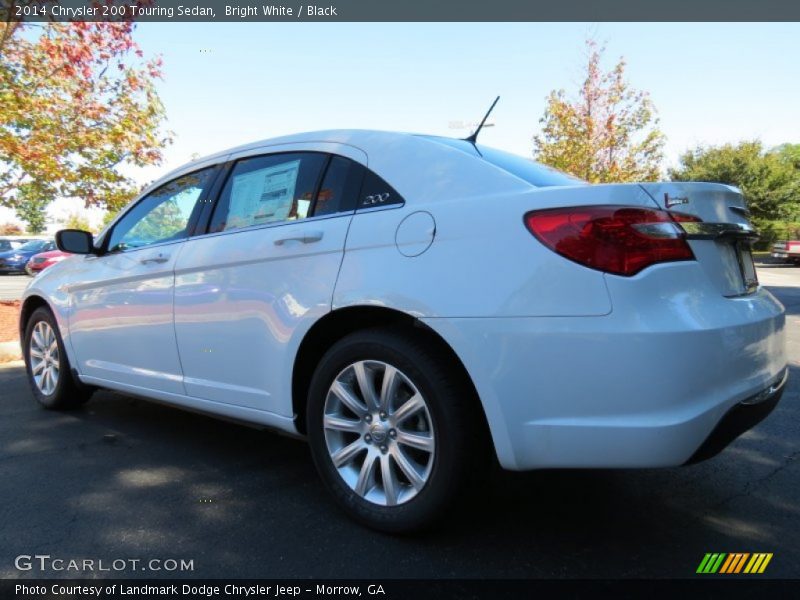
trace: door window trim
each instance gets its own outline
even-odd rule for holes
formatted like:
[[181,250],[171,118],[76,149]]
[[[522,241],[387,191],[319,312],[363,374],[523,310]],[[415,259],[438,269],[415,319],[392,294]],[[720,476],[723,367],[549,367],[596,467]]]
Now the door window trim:
[[[228,163],[207,165],[194,170],[185,172],[173,178],[150,190],[135,201],[120,215],[116,219],[112,227],[105,231],[99,251],[101,256],[126,253],[179,243],[191,238],[197,230],[197,226],[200,221],[212,192],[216,191],[216,187],[223,166]],[[154,193],[163,187],[182,178],[207,170],[211,171],[210,178],[210,184],[204,188],[193,209],[186,226],[186,236],[180,239],[161,241],[128,250],[117,250],[111,251],[108,247],[114,231],[125,218],[129,214]]]
[[306,217],[302,219],[277,221],[256,225],[213,232],[209,230],[214,214],[219,207],[222,194],[230,179],[237,164],[241,161],[256,159],[269,156],[277,156],[287,154],[322,154],[325,158],[314,187],[313,202],[309,209],[311,211],[315,210],[319,192],[334,156],[341,157],[366,170],[368,168],[350,157],[321,150],[289,149],[282,149],[278,151],[250,154],[232,159],[223,165],[223,169],[214,185],[214,197],[209,199],[211,205],[206,221],[196,229],[195,233],[192,237],[208,237],[231,234],[297,224],[319,221],[346,216],[352,216],[355,212],[355,208],[343,210],[323,215]]

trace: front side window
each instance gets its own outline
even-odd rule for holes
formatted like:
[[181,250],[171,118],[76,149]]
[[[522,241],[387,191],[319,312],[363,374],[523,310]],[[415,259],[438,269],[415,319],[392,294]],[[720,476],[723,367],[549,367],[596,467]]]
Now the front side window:
[[147,246],[152,244],[182,239],[188,236],[188,228],[193,214],[199,207],[198,201],[210,185],[214,171],[213,167],[185,175],[166,184],[149,194],[139,202],[115,225],[110,237],[108,247],[109,251],[123,251]]
[[327,159],[326,155],[319,153],[286,153],[249,158],[237,162],[226,183],[213,216],[209,231],[216,232],[307,218],[312,206],[320,175]]

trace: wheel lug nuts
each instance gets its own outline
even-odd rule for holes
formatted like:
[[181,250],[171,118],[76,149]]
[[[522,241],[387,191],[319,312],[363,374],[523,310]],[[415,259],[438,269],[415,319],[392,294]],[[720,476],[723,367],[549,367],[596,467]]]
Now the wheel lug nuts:
[[397,433],[396,432],[394,429],[391,429],[389,432],[390,437],[395,438],[396,438]]
[[370,434],[366,434],[364,437],[364,440],[369,443],[371,440],[372,439]]
[[387,416],[385,412],[381,412],[380,414],[380,418],[381,420],[385,420]]
[[381,452],[385,453],[386,451],[387,453],[387,446],[383,445],[380,448]]
[[367,422],[371,422],[372,420],[372,416],[368,414],[368,415],[365,416],[365,421]]

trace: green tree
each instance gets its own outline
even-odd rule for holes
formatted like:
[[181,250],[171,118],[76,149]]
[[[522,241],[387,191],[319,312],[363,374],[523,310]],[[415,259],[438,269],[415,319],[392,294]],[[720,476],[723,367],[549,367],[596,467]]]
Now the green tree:
[[34,181],[29,181],[20,185],[17,191],[17,197],[18,201],[15,206],[15,210],[17,217],[25,223],[27,233],[32,234],[38,234],[45,230],[47,223],[47,208],[51,202],[50,190],[46,187],[43,189]]
[[[162,158],[161,150],[170,139],[161,129],[165,114],[153,83],[161,76],[159,57],[147,61],[133,39],[133,24],[129,22],[84,22],[32,24],[0,22],[0,205],[15,208],[28,200],[23,186],[34,185],[40,197],[75,197],[83,199],[86,204],[118,209],[128,201],[136,189],[131,179],[122,174],[119,167],[158,164]],[[44,3],[44,0],[8,0],[10,12],[18,4]]]
[[698,147],[681,154],[679,166],[670,170],[669,175],[674,181],[695,181],[718,182],[736,186],[742,190],[756,225],[763,225],[764,221],[790,219],[796,216],[800,207],[800,171],[787,156],[789,151],[782,147],[770,152],[765,151],[760,141],[755,140],[718,146]]
[[112,220],[119,214],[119,210],[107,210],[103,215],[101,222],[101,229],[104,228],[111,223]]
[[63,229],[77,229],[85,231],[93,231],[89,221],[85,216],[77,212],[74,212],[69,214],[63,223]]
[[175,198],[163,202],[159,205],[133,227],[123,238],[135,245],[144,242],[149,243],[167,239],[186,228],[187,219]]
[[625,62],[622,58],[611,71],[603,71],[601,64],[604,49],[592,40],[586,40],[587,60],[584,70],[584,79],[576,97],[569,98],[565,90],[554,91],[549,95],[541,124],[541,133],[535,136],[533,153],[537,160],[575,175],[591,182],[621,182],[659,179],[665,138],[659,129],[655,109],[647,93],[632,89],[625,78]]
[[782,160],[786,161],[793,166],[796,170],[800,171],[800,144],[792,144],[786,143],[775,148],[774,151]]

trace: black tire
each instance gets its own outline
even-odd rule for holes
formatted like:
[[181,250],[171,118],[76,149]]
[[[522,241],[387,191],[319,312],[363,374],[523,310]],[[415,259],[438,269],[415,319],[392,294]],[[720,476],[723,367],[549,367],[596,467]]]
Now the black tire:
[[[337,502],[349,516],[368,527],[387,532],[396,533],[417,531],[433,525],[442,514],[452,506],[482,460],[475,460],[486,448],[477,441],[482,439],[477,400],[471,387],[454,367],[452,358],[424,335],[399,329],[377,328],[356,332],[345,337],[332,346],[319,362],[310,384],[307,415],[307,432],[314,461],[324,483]],[[435,449],[427,481],[411,499],[393,506],[386,506],[369,501],[357,494],[344,480],[334,465],[327,445],[323,423],[326,400],[334,380],[351,365],[362,360],[383,362],[398,369],[414,384],[426,402],[435,441]]]
[[[26,324],[23,351],[29,383],[35,399],[45,408],[55,410],[64,410],[77,408],[83,404],[91,397],[92,389],[76,382],[73,377],[60,333],[55,319],[49,308],[39,307],[32,313]],[[45,394],[36,383],[32,370],[31,341],[36,325],[41,322],[45,322],[52,330],[55,336],[58,351],[59,373],[55,387],[51,393]]]

